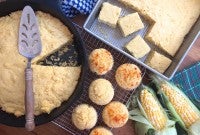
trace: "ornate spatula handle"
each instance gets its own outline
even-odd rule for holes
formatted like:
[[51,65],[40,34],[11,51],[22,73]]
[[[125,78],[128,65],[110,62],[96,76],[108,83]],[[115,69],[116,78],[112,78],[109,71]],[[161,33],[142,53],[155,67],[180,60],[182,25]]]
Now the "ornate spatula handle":
[[29,131],[30,131],[34,130],[35,126],[34,117],[34,102],[33,87],[33,72],[32,68],[29,68],[29,67],[25,69],[25,107],[26,117],[25,115],[26,121],[25,128]]

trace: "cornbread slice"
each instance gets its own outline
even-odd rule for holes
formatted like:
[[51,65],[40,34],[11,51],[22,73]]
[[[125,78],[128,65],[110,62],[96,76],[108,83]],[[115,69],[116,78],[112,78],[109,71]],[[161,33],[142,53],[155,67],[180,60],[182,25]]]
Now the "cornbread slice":
[[118,85],[122,88],[129,91],[134,89],[135,88],[139,86],[142,79],[141,72],[139,68],[134,64],[127,63],[120,65],[117,69],[117,70],[115,74],[115,78]]
[[168,68],[172,61],[168,58],[161,54],[155,51],[151,51],[145,62],[145,63],[154,69],[161,73],[164,73],[167,68]]
[[112,102],[105,106],[104,110],[103,108],[102,116],[103,120],[107,126],[111,127],[112,128],[118,128],[124,126],[128,120],[129,115],[127,107],[122,103],[117,101],[112,101]]
[[124,37],[125,37],[143,28],[144,28],[144,24],[142,22],[140,17],[138,13],[134,13],[130,14],[126,16],[119,19],[118,22],[120,29]]
[[138,12],[144,17],[149,20],[150,20],[151,26],[149,31],[146,36],[146,39],[150,41],[153,45],[154,44],[169,54],[169,55],[174,56],[181,45],[183,41],[184,38],[198,18],[200,14],[200,0],[182,0],[184,1],[176,0],[117,0],[119,1],[130,7]]
[[61,21],[56,18],[55,18],[49,14],[44,13],[40,11],[39,10],[36,14],[36,15],[38,19],[40,33],[42,44],[42,51],[39,57],[36,57],[33,62],[35,62],[42,58],[43,58],[51,54],[59,49],[64,45],[66,45],[70,44],[73,40],[73,36],[71,32],[69,30]]
[[147,44],[143,39],[142,37],[138,35],[139,36],[137,36],[128,43],[125,47],[134,57],[138,59],[143,57],[148,53],[149,53],[151,49],[150,48]]
[[112,27],[113,28],[115,28],[117,24],[117,22],[121,12],[121,8],[118,7],[107,2],[104,2],[102,5],[102,7],[98,18],[99,22],[105,23],[106,24]]
[[[69,98],[73,92],[75,88],[79,78],[81,69],[80,67],[65,67],[47,66],[33,65],[33,77],[34,79],[33,84],[34,88],[35,108],[35,115],[38,115],[42,113],[50,113],[51,110],[55,108],[60,106],[61,103]],[[24,109],[24,97],[25,87],[24,68],[26,68],[22,65],[17,66],[16,63],[7,63],[5,62],[4,64],[0,64],[0,105],[2,109],[3,110],[9,113],[13,113],[17,116],[25,115],[24,114],[25,110]]]
[[72,116],[72,121],[73,123],[77,128],[81,130],[90,129],[94,127],[97,121],[97,113],[95,109],[91,106],[87,104],[80,104],[82,105],[78,105],[73,111]]

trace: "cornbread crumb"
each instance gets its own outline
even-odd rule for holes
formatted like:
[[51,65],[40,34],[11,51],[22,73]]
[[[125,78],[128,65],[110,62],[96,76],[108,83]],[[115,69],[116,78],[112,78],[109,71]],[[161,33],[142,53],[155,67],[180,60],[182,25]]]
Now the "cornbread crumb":
[[134,57],[138,59],[143,57],[148,53],[149,53],[151,49],[150,48],[147,44],[141,37],[141,36],[138,35],[128,43],[125,47]]
[[126,16],[119,19],[118,22],[120,29],[124,37],[125,37],[143,28],[144,28],[144,24],[142,22],[138,13],[133,13],[131,14],[130,14]]
[[172,61],[168,58],[161,54],[155,51],[151,51],[145,62],[145,63],[154,69],[161,73],[164,73],[167,68],[168,68]]
[[118,67],[117,72],[116,70],[115,78],[117,82],[117,84],[121,87],[126,90],[132,90],[140,85],[141,79],[142,81],[141,73],[140,69],[135,65],[133,64],[128,63],[124,64]]
[[99,22],[105,23],[106,24],[114,28],[116,27],[118,18],[119,18],[121,12],[121,8],[118,7],[107,2],[105,2],[101,5],[103,5],[102,7],[98,18]]
[[113,133],[109,130],[107,128],[101,127],[97,127],[95,128],[91,131],[89,135],[113,135]]
[[102,115],[104,121],[107,125],[108,126],[112,128],[118,128],[124,126],[128,120],[129,115],[128,110],[125,105],[117,101],[114,101],[112,102],[107,105],[106,106],[103,110]]
[[78,105],[73,111],[72,116],[72,121],[75,126],[79,129],[81,130],[90,129],[94,127],[97,121],[97,114],[96,110],[93,107],[88,105],[89,104],[80,104],[82,105]]
[[89,56],[89,64],[91,71],[97,74],[98,75],[103,75],[105,74],[112,69],[114,61],[113,60],[112,54],[107,50],[102,48],[97,49],[93,50]]
[[102,78],[98,79],[94,81],[90,84],[89,91],[89,97],[91,100],[92,101],[98,105],[105,105],[109,103],[113,98],[114,94],[114,90],[112,85],[108,80],[104,79],[100,79]]

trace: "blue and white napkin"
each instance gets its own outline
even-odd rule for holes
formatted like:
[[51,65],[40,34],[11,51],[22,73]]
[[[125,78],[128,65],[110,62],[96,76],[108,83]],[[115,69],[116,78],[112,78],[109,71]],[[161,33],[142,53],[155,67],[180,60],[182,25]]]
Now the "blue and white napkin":
[[61,3],[61,7],[63,11],[66,15],[68,17],[73,17],[80,13],[81,14],[89,14],[92,10],[98,0],[62,0]]

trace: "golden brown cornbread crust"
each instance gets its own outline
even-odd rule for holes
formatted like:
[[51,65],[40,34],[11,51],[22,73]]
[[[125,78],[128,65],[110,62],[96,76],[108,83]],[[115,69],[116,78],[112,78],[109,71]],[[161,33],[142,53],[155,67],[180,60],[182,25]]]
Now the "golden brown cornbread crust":
[[141,69],[140,71],[139,67],[134,64],[128,63],[127,63],[120,65],[117,69],[115,74],[115,78],[118,85],[125,90],[129,90],[128,91],[132,90],[136,88],[140,85],[142,78],[141,73]]
[[164,73],[167,68],[168,68],[172,61],[168,58],[161,54],[155,51],[151,51],[149,55],[145,61],[145,64],[149,65],[151,67],[161,73]]
[[118,23],[120,29],[124,37],[125,37],[137,31],[139,31],[139,30],[144,28],[144,24],[143,24],[141,19],[138,13],[134,13],[127,15],[123,17],[119,18]]
[[97,121],[97,116],[98,118],[96,110],[94,109],[95,108],[87,104],[81,104],[79,105],[73,110],[72,117],[72,121],[75,126],[79,129],[81,130],[90,129],[94,127]]
[[102,6],[101,10],[99,14],[98,21],[106,24],[112,27],[113,28],[115,28],[117,24],[117,22],[121,12],[121,8],[118,7],[109,3],[110,2],[104,2],[102,5]]
[[136,58],[138,59],[143,57],[148,53],[149,53],[151,49],[148,45],[143,39],[140,35],[138,35],[128,43],[125,45],[126,50],[132,54],[130,55],[132,55]]
[[146,36],[146,39],[150,41],[152,43],[156,45],[172,56],[174,56],[177,51],[182,43],[185,36],[189,31],[198,18],[200,14],[200,1],[198,0],[182,0],[184,1],[176,0],[117,0],[129,6],[138,12],[152,23],[152,25],[149,31]]
[[103,75],[105,74],[112,69],[114,62],[112,54],[107,50],[103,48],[98,48],[100,49],[96,49],[91,52],[89,56],[89,64],[91,71],[97,74],[98,75]]
[[[1,17],[0,20],[0,61],[0,107],[5,111],[9,113],[13,113],[17,116],[20,116],[24,114],[24,90],[25,92],[24,83],[24,70],[26,66],[26,59],[18,53],[18,35],[19,23],[21,12],[22,11],[12,12],[9,16]],[[80,67],[63,67],[49,66],[33,65],[34,79],[34,85],[35,107],[35,115],[42,113],[50,113],[51,110],[59,106],[60,106],[61,102],[68,99],[74,91],[80,75],[81,69]],[[63,44],[71,42],[73,36],[70,32],[67,27],[62,24],[59,20],[47,14],[39,11],[35,14],[38,18],[42,43],[42,51],[41,55],[37,57],[34,61],[35,62],[40,59],[60,48]]]
[[107,104],[113,99],[114,95],[114,89],[112,85],[108,80],[101,78],[95,80],[90,84],[89,89],[89,96],[90,100],[98,105],[105,105]]
[[101,126],[94,128],[90,133],[89,135],[113,135],[113,134],[110,130],[106,129],[108,128],[100,127]]
[[129,115],[128,110],[125,105],[120,102],[116,101],[112,101],[112,102],[105,106],[105,108],[104,108],[102,113],[102,117],[106,125],[112,128],[118,128],[124,126],[128,120]]

